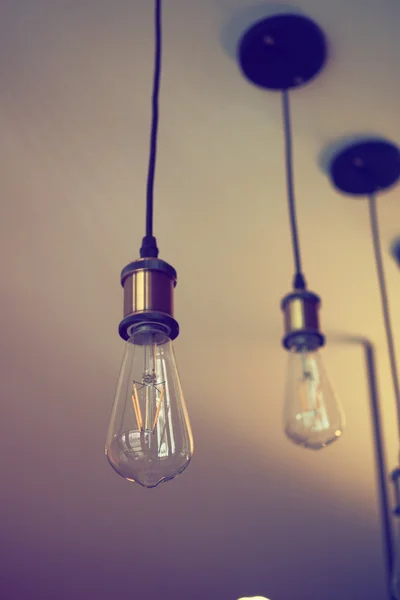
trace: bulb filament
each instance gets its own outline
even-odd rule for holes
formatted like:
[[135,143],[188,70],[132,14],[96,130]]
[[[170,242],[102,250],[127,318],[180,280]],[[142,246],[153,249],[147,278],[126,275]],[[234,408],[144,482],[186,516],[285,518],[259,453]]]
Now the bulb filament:
[[305,385],[301,385],[301,395],[302,413],[298,414],[297,418],[302,421],[304,424],[309,422],[313,431],[321,431],[329,427],[325,410],[323,403],[322,389],[319,381],[318,372],[313,369],[313,365],[308,365],[306,360],[304,360],[303,369],[303,381]]
[[133,382],[133,391],[132,398],[133,406],[139,430],[143,432],[143,424],[140,406],[137,388],[136,386],[136,382]]
[[[139,431],[142,433],[146,432],[154,434],[162,406],[165,393],[166,381],[158,383],[156,381],[155,375],[144,375],[141,382],[133,381],[132,403]],[[157,406],[152,424],[150,429],[151,401],[151,390],[154,389],[159,396]],[[145,426],[143,426],[143,420],[139,397],[139,392],[145,387],[146,412],[145,419]]]
[[165,383],[164,383],[161,391],[154,419],[152,426],[152,431],[154,434],[158,420],[159,415],[161,408],[165,392]]

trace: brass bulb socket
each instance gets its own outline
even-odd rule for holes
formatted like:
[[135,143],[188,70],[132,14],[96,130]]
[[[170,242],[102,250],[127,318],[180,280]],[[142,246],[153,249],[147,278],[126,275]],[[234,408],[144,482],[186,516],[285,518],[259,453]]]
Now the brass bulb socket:
[[281,305],[282,310],[284,314],[284,322],[285,334],[282,341],[285,348],[289,350],[293,350],[306,348],[310,350],[314,350],[320,347],[324,344],[325,339],[319,328],[319,316],[320,298],[314,293],[302,290],[296,290],[283,298]]
[[165,331],[171,339],[176,338],[179,332],[179,327],[174,318],[173,292],[177,282],[176,272],[171,265],[157,258],[142,258],[126,266],[121,273],[121,284],[124,290],[123,319],[119,327],[119,334],[126,340],[132,335],[132,331],[140,325],[149,324],[157,325]]

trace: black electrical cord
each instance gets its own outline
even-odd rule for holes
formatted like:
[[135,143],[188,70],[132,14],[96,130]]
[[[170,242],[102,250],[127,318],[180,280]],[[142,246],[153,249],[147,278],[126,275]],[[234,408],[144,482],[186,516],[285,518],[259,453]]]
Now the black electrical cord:
[[297,220],[296,212],[294,186],[292,147],[292,134],[289,95],[289,90],[283,90],[282,97],[283,125],[284,130],[285,152],[285,160],[288,204],[291,232],[295,271],[293,282],[294,289],[302,290],[306,290],[306,283],[305,278],[302,272],[301,258]]
[[369,201],[370,223],[373,243],[373,247],[378,279],[385,330],[392,380],[393,389],[396,401],[397,415],[397,421],[399,436],[400,438],[400,383],[397,368],[397,362],[396,353],[393,330],[391,322],[390,312],[386,280],[383,263],[382,251],[380,238],[378,216],[376,205],[376,198],[375,194],[369,194]]
[[157,152],[158,133],[159,111],[159,100],[161,69],[162,47],[162,25],[161,0],[155,0],[154,18],[155,36],[155,52],[153,81],[152,102],[152,119],[151,124],[150,147],[147,182],[146,207],[146,234],[142,241],[142,245],[140,252],[140,257],[158,257],[158,251],[156,239],[153,235],[154,186]]
[[[397,411],[397,423],[400,436],[400,383],[397,368],[397,361],[393,330],[390,314],[390,310],[386,280],[383,261],[381,239],[379,229],[379,224],[375,193],[369,194],[369,212],[372,241],[382,308],[383,317],[392,379],[393,390],[395,398]],[[391,524],[389,508],[389,499],[386,487],[386,467],[383,446],[379,453],[378,447],[378,463],[379,469],[381,501],[382,505],[386,510],[383,521],[383,527],[386,550],[386,557],[389,585],[391,588],[391,581],[396,567],[394,563],[395,558],[394,539]],[[399,504],[398,489],[399,468],[392,473],[392,478],[396,485],[396,514],[399,515]]]

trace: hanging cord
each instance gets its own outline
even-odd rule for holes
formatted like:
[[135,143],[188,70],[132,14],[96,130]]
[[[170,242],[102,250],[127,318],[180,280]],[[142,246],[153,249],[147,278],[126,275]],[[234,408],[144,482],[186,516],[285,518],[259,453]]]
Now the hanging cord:
[[289,94],[289,90],[283,90],[282,95],[283,127],[284,126],[285,155],[286,177],[289,213],[294,260],[295,272],[293,282],[293,289],[306,290],[306,282],[302,272],[299,240],[294,191],[293,163],[292,150],[292,133],[290,109]]
[[376,476],[378,484],[378,494],[380,514],[382,529],[382,539],[387,579],[387,600],[394,600],[391,595],[392,566],[394,558],[393,529],[392,525],[389,492],[387,485],[387,467],[385,453],[384,437],[382,427],[382,421],[378,391],[377,382],[375,352],[372,344],[367,341],[363,341],[364,347],[369,388],[372,420],[372,427],[375,444],[375,458]]
[[[376,195],[373,193],[369,195],[369,207],[371,231],[381,300],[390,366],[394,394],[396,402],[398,431],[400,436],[400,389],[399,378],[397,372],[397,365],[396,354],[393,331],[391,322],[386,280],[383,263],[381,240],[380,239],[378,214],[376,204]],[[388,494],[386,490],[386,474],[384,464],[383,450],[382,448],[380,481],[381,487],[381,500],[383,505],[386,505],[386,519],[384,523],[384,532],[386,540],[386,555],[388,566],[388,571],[389,585],[391,586],[393,573],[396,566],[394,563],[395,557],[393,535],[389,514],[389,503]],[[399,488],[398,481],[400,472],[397,468],[392,474],[392,478],[395,483],[396,489],[396,514],[399,515]]]
[[155,0],[154,20],[155,34],[155,52],[153,81],[152,102],[152,114],[150,144],[150,152],[148,168],[146,204],[146,234],[142,241],[142,245],[140,252],[140,257],[158,257],[158,251],[156,239],[153,235],[153,218],[154,196],[154,184],[157,153],[158,130],[159,114],[159,94],[160,88],[161,66],[162,49],[161,0]]
[[393,388],[396,402],[397,412],[398,431],[400,436],[400,387],[399,378],[397,372],[397,364],[394,337],[391,322],[386,280],[385,276],[380,239],[378,218],[376,204],[376,197],[374,193],[369,196],[369,206],[371,230],[379,285],[385,329],[389,357]]

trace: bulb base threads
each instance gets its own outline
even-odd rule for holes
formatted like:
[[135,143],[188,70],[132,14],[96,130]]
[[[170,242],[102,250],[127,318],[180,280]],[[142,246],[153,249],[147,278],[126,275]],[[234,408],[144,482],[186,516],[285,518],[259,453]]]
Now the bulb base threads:
[[159,325],[172,340],[179,336],[179,325],[174,318],[173,297],[173,292],[177,282],[177,275],[175,269],[165,261],[157,258],[141,258],[127,265],[121,272],[121,282],[124,292],[124,298],[123,319],[119,326],[119,335],[127,341],[138,326],[151,324]]
[[300,351],[306,349],[310,351],[315,350],[323,346],[325,342],[325,338],[319,329],[319,317],[320,297],[311,292],[303,290],[296,290],[282,298],[281,307],[284,314],[284,319],[285,333],[282,342],[285,349],[293,351]]

